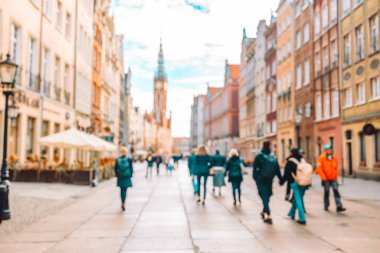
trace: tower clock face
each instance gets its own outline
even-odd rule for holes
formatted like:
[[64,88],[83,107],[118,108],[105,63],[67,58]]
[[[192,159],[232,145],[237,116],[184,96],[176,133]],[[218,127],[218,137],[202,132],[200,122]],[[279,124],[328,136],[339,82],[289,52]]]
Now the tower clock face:
[[156,85],[156,89],[162,89],[162,82],[157,82]]

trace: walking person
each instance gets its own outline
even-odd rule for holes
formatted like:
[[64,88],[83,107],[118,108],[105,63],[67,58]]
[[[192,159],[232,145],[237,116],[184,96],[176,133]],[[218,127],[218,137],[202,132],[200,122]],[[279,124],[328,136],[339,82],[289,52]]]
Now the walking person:
[[131,179],[133,175],[133,166],[132,159],[128,157],[127,158],[128,151],[126,147],[122,147],[121,150],[121,156],[116,160],[114,170],[115,168],[115,174],[117,178],[117,185],[120,189],[121,203],[122,203],[121,208],[124,212],[125,210],[125,203],[126,199],[127,191],[128,188],[132,187],[132,181]]
[[147,165],[146,173],[145,177],[148,178],[148,174],[150,178],[152,178],[152,174],[154,162],[154,158],[151,151],[149,151],[149,152],[146,159]]
[[195,173],[196,168],[195,163],[195,156],[196,150],[193,149],[190,156],[188,158],[188,164],[189,174],[192,180],[192,183],[194,195],[196,195],[198,191],[198,186]]
[[277,158],[271,154],[270,142],[266,141],[263,145],[263,148],[256,157],[254,161],[253,168],[253,177],[256,183],[258,189],[258,193],[263,203],[263,209],[260,214],[264,222],[268,224],[272,224],[272,218],[269,205],[270,198],[274,192],[272,190],[273,180],[276,175],[280,180],[282,179]]
[[233,198],[234,200],[233,205],[236,205],[237,201],[236,194],[237,192],[239,204],[241,204],[241,183],[243,180],[243,163],[239,156],[239,154],[237,150],[236,149],[232,149],[229,154],[229,160],[227,161],[226,168],[226,175],[228,175],[228,180],[232,185]]
[[169,163],[171,158],[168,152],[166,151],[165,150],[163,157],[163,162],[165,166],[166,170],[166,174],[168,174],[168,169]]
[[157,176],[159,176],[161,163],[163,162],[162,156],[157,152],[155,159],[157,174]]
[[291,156],[287,160],[285,167],[284,175],[281,181],[281,186],[284,182],[288,182],[290,184],[293,194],[292,206],[288,214],[289,217],[294,220],[295,218],[296,211],[298,211],[298,218],[297,223],[305,225],[306,223],[306,219],[304,205],[304,196],[305,192],[309,187],[311,185],[313,169],[311,165],[307,163],[296,147],[291,150]]
[[222,186],[225,186],[225,178],[224,180],[225,175],[226,157],[221,155],[219,150],[216,150],[215,154],[212,158],[212,162],[213,180],[213,192],[215,195],[215,187],[219,187],[219,196],[221,196],[221,190]]
[[336,157],[333,153],[332,146],[330,145],[325,145],[324,148],[325,153],[320,156],[318,162],[317,170],[316,172],[320,177],[322,181],[322,185],[324,188],[324,207],[325,211],[329,210],[330,201],[329,198],[330,188],[333,188],[333,190],[336,206],[336,212],[342,212],[347,210],[344,208],[342,203],[340,194],[338,190],[338,162]]
[[[198,147],[196,154],[195,160],[196,172],[195,171],[197,178],[198,190],[197,195],[198,193],[198,198],[197,202],[200,203],[201,201],[204,206],[205,204],[207,183],[207,181],[212,163],[212,159],[207,149],[204,145],[202,145]],[[203,200],[201,200],[201,185],[202,187],[201,181],[203,178]]]

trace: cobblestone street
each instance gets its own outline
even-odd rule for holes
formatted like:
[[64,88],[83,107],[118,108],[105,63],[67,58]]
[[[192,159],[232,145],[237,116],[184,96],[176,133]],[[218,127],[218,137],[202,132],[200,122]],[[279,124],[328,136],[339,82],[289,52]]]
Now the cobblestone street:
[[[172,252],[184,253],[197,252],[377,252],[380,247],[380,216],[378,199],[364,199],[360,201],[356,195],[350,196],[350,179],[341,187],[343,198],[347,191],[348,199],[343,199],[348,211],[342,215],[332,211],[328,212],[323,211],[322,197],[318,182],[314,183],[314,188],[308,191],[305,198],[308,215],[308,224],[304,227],[285,217],[291,205],[283,200],[285,189],[275,186],[275,192],[271,202],[274,219],[272,226],[263,223],[258,215],[262,205],[257,196],[255,185],[250,175],[246,175],[243,190],[242,206],[234,207],[229,187],[224,189],[223,196],[213,196],[209,185],[210,192],[205,206],[197,204],[193,195],[190,181],[185,163],[182,163],[180,168],[171,176],[162,175],[148,180],[144,178],[144,168],[138,165],[133,182],[135,186],[128,192],[126,213],[120,210],[118,191],[113,180],[103,183],[99,187],[84,191],[73,201],[47,216],[25,227],[21,231],[0,239],[0,252],[111,252]],[[378,183],[368,184],[368,188],[361,188],[353,182],[353,187],[364,192],[378,189]]]

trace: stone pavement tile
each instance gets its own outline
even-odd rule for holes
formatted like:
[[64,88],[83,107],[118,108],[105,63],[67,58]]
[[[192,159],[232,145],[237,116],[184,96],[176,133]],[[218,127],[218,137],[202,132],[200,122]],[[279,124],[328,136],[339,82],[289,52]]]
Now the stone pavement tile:
[[147,250],[159,252],[163,250],[167,251],[168,250],[189,250],[193,249],[192,241],[189,237],[185,237],[173,238],[169,237],[164,240],[161,238],[147,238],[135,237],[133,236],[128,238],[122,250]]
[[203,229],[205,230],[192,230],[191,232],[192,238],[195,240],[208,239],[212,240],[215,239],[238,239],[236,240],[245,239],[250,239],[255,237],[250,233],[250,232],[245,229],[237,230],[233,230],[227,231],[223,229],[211,231],[207,229]]
[[273,217],[273,225],[269,225],[265,223],[260,219],[250,220],[241,219],[241,222],[250,230],[256,232],[300,232],[305,231],[305,228],[294,221],[290,219],[279,218]]
[[360,219],[356,218],[354,219],[350,219],[349,224],[349,226],[354,228],[358,231],[363,231],[373,236],[379,237],[380,225],[380,219]]
[[52,249],[48,252],[55,253],[82,253],[86,252],[97,253],[117,253],[125,239],[123,238],[108,238],[104,239],[96,238],[71,238],[65,240],[58,244]]
[[353,240],[352,238],[340,237],[337,237],[333,238],[329,238],[329,241],[335,245],[336,245],[343,251],[349,253],[365,252],[366,253],[378,253],[380,250],[380,239],[378,238],[363,238],[365,237],[360,238],[356,238]]
[[78,229],[87,230],[113,229],[117,229],[121,230],[125,229],[129,229],[133,227],[137,219],[135,218],[119,216],[114,217],[110,216],[109,218],[103,218],[101,219],[93,217],[80,226]]
[[186,220],[186,218],[185,214],[183,210],[177,212],[169,211],[163,212],[149,211],[145,209],[139,220],[143,221],[158,220]]
[[194,253],[194,250],[158,250],[160,251],[154,250],[150,251],[142,250],[143,251],[139,250],[138,251],[132,250],[124,250],[120,252],[123,253]]
[[280,233],[266,232],[255,232],[258,238],[265,246],[269,248],[275,253],[318,253],[322,252],[325,253],[336,252],[337,248],[320,238],[312,234],[305,232]]
[[222,221],[224,222],[192,222],[190,225],[192,230],[202,230],[215,231],[219,231],[222,229],[225,231],[232,231],[241,230],[242,228],[241,224],[239,222],[235,221],[226,222]]
[[201,253],[211,253],[215,252],[222,253],[253,253],[251,252],[258,253],[266,253],[270,251],[256,239],[204,239],[200,240],[194,240],[195,247],[199,247]]
[[190,236],[188,227],[186,226],[173,226],[169,227],[163,226],[141,226],[141,224],[138,224],[134,229],[132,235],[132,236],[144,238],[163,238],[184,237],[188,237]]
[[78,222],[70,222],[63,220],[58,220],[53,223],[44,221],[45,220],[41,220],[29,226],[24,229],[23,231],[28,232],[67,232],[72,231],[77,225],[78,227]]
[[0,252],[9,253],[41,253],[46,252],[55,244],[53,243],[1,243],[0,246]]
[[88,238],[115,238],[113,237],[119,238],[117,237],[125,238],[130,234],[131,230],[131,229],[127,228],[129,229],[101,229],[97,230],[79,229],[73,232],[68,238],[83,238],[81,239]]
[[[40,243],[57,242],[61,240],[67,235],[67,232],[18,232],[20,233],[12,234],[6,238],[7,243],[22,243],[20,242],[27,243]],[[2,249],[0,246],[0,253]]]

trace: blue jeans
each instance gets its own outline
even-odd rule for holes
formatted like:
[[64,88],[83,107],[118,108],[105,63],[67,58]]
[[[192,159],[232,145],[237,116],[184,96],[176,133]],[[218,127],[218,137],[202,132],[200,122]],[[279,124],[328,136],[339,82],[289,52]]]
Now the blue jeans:
[[303,199],[305,191],[307,187],[303,186],[299,186],[297,183],[293,182],[291,185],[291,187],[293,191],[293,198],[292,206],[288,214],[288,216],[292,217],[293,219],[295,216],[296,210],[298,210],[299,220],[299,221],[304,222],[306,221],[305,213],[303,205]]
[[124,204],[126,200],[127,192],[127,188],[123,188],[125,187],[121,188],[120,187],[120,192],[121,200],[122,204]]
[[341,207],[343,206],[342,204],[340,195],[338,190],[338,186],[339,186],[337,181],[326,181],[328,180],[324,181],[324,202],[325,208],[328,208],[330,204],[329,198],[330,188],[330,187],[334,189],[333,190],[335,201],[337,207]]
[[205,201],[206,197],[206,189],[208,176],[206,175],[197,175],[197,179],[198,189],[197,193],[200,198],[201,194],[201,179],[203,176],[203,198]]

